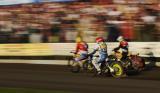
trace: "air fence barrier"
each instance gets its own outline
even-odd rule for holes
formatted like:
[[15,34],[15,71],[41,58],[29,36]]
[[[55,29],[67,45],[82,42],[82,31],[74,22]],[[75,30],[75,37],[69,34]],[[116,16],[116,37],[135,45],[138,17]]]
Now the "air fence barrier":
[[[11,59],[32,59],[36,58],[37,60],[45,60],[50,59],[55,60],[67,60],[67,58],[72,56],[73,54],[70,53],[70,51],[75,50],[76,44],[77,43],[27,43],[25,44],[0,44],[0,59],[6,59],[4,60]],[[129,51],[133,54],[138,54],[142,57],[143,57],[151,62],[155,62],[159,64],[160,62],[160,42],[129,42]],[[107,42],[108,50],[108,54],[111,54],[112,50],[120,44],[117,42]],[[88,43],[89,45],[89,52],[91,52],[93,50],[95,43]],[[36,62],[39,63],[41,63],[40,62]],[[44,61],[40,61],[42,62]],[[59,61],[55,61],[57,62]]]

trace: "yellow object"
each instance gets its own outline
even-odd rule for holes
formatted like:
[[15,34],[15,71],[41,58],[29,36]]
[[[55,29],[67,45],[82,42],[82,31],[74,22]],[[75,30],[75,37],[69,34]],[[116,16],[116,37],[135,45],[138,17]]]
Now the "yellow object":
[[81,37],[77,37],[76,39],[76,43],[83,41],[82,40],[82,38]]
[[124,72],[123,71],[120,66],[121,65],[115,64],[114,63],[113,68],[117,68],[119,70],[115,72],[115,75],[119,76],[120,75]]
[[53,49],[51,45],[49,44],[42,43],[39,43],[35,44],[0,44],[0,56],[36,56],[49,55],[53,55]]
[[115,53],[115,55],[117,59],[121,59],[122,58],[122,54],[120,53]]

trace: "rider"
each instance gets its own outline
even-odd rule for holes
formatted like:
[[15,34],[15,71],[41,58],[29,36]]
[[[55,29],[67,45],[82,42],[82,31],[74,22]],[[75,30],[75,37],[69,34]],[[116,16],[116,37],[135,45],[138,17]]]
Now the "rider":
[[122,58],[119,60],[126,60],[128,57],[129,52],[128,51],[128,42],[122,37],[124,36],[119,36],[117,39],[118,42],[119,40],[119,46],[115,48],[114,49],[115,52],[121,51],[122,55]]
[[108,57],[107,48],[107,44],[106,44],[104,39],[101,37],[97,37],[96,39],[96,43],[97,43],[94,48],[94,50],[88,55],[93,55],[94,54],[98,51],[99,51],[98,56],[99,54],[99,58],[97,59],[93,59],[93,61],[92,62],[95,67],[97,71],[97,74],[100,74],[101,72],[101,67],[100,67],[103,62],[105,62],[106,58]]
[[82,66],[82,62],[81,61],[87,58],[88,52],[88,44],[84,41],[81,39],[83,38],[77,37],[76,41],[77,45],[76,43],[76,49],[75,54],[80,56],[76,56],[75,61],[80,63],[80,66]]

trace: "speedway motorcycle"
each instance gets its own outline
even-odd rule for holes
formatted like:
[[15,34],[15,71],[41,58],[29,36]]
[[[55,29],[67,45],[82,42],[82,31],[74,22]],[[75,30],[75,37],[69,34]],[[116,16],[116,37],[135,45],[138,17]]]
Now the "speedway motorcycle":
[[140,58],[139,54],[135,54],[135,55],[132,54],[128,55],[127,59],[125,60],[120,60],[122,57],[122,52],[118,51],[114,51],[114,54],[113,52],[111,56],[110,54],[110,58],[115,59],[113,60],[118,60],[122,63],[124,68],[127,70],[134,70],[138,72],[142,71],[145,67],[145,61],[141,56]]
[[82,60],[80,61],[82,62],[77,62],[76,63],[75,58],[80,56],[81,55],[77,54],[73,51],[69,52],[73,54],[73,56],[72,57],[68,59],[68,67],[69,67],[71,72],[75,73],[79,73],[80,71],[91,72],[93,71],[94,67],[92,63],[92,60],[93,56],[89,56],[86,58]]
[[[108,58],[106,61],[101,63],[100,66],[101,70],[101,74],[99,75],[108,75],[106,76],[110,75],[116,78],[120,78],[124,76],[125,74],[124,69],[121,63],[116,60],[112,59],[113,58]],[[95,68],[95,72],[94,75],[97,75],[97,71]],[[98,59],[93,59],[96,60]]]

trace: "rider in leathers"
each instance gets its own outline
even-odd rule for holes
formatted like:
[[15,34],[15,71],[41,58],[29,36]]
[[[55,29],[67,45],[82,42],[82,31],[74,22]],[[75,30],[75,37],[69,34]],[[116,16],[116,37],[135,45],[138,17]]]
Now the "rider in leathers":
[[93,52],[92,52],[88,55],[93,55],[94,54],[98,51],[99,51],[98,54],[99,58],[98,56],[98,60],[97,58],[93,59],[93,61],[92,62],[95,67],[97,71],[97,74],[100,74],[101,72],[101,67],[100,67],[103,62],[105,62],[108,57],[107,50],[107,45],[105,41],[102,37],[98,37],[97,39],[96,37],[96,43],[97,43],[94,48]]
[[128,42],[124,40],[125,39],[121,36],[119,37],[118,37],[117,41],[119,41],[119,43],[120,43],[118,47],[114,48],[115,53],[116,52],[119,52],[119,50],[122,54],[122,58],[119,60],[126,60],[128,57],[129,52],[128,49]]

